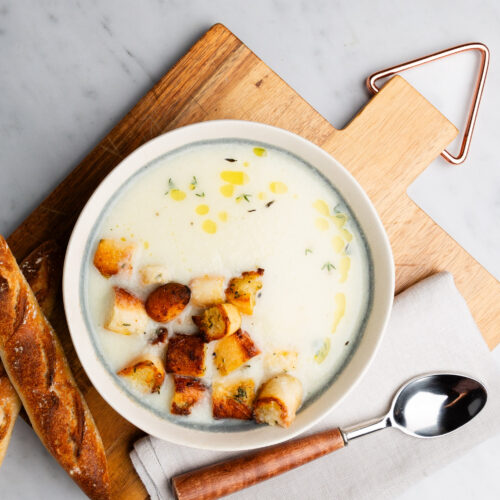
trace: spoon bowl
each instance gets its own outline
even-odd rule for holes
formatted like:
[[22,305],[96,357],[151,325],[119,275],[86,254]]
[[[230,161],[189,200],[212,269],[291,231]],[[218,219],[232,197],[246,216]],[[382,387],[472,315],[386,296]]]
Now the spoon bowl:
[[394,398],[390,413],[391,425],[412,436],[424,438],[436,437],[452,432],[466,423],[479,413],[486,403],[487,399],[487,393],[485,387],[475,379],[454,374],[433,374],[414,379],[403,386]]

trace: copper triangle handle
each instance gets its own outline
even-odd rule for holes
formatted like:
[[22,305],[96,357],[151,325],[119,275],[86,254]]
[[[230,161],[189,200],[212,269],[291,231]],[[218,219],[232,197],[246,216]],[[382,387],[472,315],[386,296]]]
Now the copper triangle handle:
[[483,91],[489,65],[490,54],[487,46],[478,42],[473,42],[457,46],[387,68],[372,74],[366,79],[366,84],[370,92],[374,94],[380,91],[375,82],[378,80],[436,60],[457,54],[457,53],[475,50],[479,51],[481,58],[480,67],[476,81],[474,93],[469,112],[462,142],[458,156],[454,156],[445,149],[440,155],[449,163],[457,165],[464,162],[468,154],[474,128]]

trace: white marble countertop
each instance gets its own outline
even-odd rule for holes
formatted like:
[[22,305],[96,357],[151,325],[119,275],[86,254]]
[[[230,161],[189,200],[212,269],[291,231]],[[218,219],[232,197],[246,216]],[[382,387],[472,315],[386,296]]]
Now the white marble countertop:
[[[367,100],[363,79],[375,70],[460,43],[482,40],[492,50],[492,62],[470,156],[464,167],[450,167],[439,158],[408,190],[413,199],[488,269],[500,279],[500,169],[494,155],[497,147],[500,75],[495,56],[500,50],[500,4],[495,0],[472,2],[464,0],[422,0],[418,2],[361,0],[351,2],[333,1],[255,0],[248,2],[191,0],[143,1],[124,0],[92,1],[56,1],[0,0],[0,232],[8,235],[79,162],[107,132],[211,24],[223,22],[335,126],[342,127]],[[0,497],[21,499],[40,498],[63,499],[84,498],[82,494],[40,444],[31,429],[19,419],[6,459],[0,471]],[[500,436],[494,436],[468,454],[413,487],[404,496],[404,500],[453,498],[457,500],[473,498],[491,499],[500,497],[498,466],[500,459]],[[412,72],[408,79],[459,127],[463,126],[465,98],[469,92],[476,60],[468,55]],[[500,361],[499,349],[492,354]]]

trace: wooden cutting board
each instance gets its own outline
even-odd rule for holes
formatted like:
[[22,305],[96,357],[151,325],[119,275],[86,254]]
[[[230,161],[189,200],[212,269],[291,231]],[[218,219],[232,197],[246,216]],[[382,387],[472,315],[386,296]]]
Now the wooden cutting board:
[[[89,197],[101,181],[121,160],[146,141],[171,129],[195,122],[213,119],[241,119],[263,122],[290,130],[319,145],[341,162],[356,178],[368,194],[382,218],[393,248],[398,292],[419,280],[438,271],[447,270],[453,273],[459,290],[466,299],[488,345],[492,348],[500,341],[500,284],[406,196],[406,188],[457,135],[455,127],[402,78],[396,76],[369,102],[344,130],[336,130],[227,29],[217,24],[207,32],[175,66],[156,84],[84,160],[14,232],[7,240],[19,261],[41,242],[54,237],[65,247],[76,218]],[[132,444],[142,433],[113,411],[90,384],[74,352],[61,303],[53,321],[62,341],[78,383],[88,402],[102,435],[108,455],[114,498],[145,499],[147,494],[128,457]]]

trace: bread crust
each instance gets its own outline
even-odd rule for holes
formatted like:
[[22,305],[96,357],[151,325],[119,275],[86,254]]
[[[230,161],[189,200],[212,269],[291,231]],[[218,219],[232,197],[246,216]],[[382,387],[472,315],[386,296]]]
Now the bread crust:
[[200,335],[194,334],[175,334],[168,342],[165,361],[165,369],[167,373],[192,377],[200,377],[204,375],[205,371],[205,363],[206,345]]
[[288,374],[284,373],[273,377],[268,380],[260,387],[259,392],[254,404],[254,418],[259,423],[266,423],[272,425],[279,425],[283,427],[289,427],[295,418],[296,412],[301,405],[303,392],[302,385],[298,379]]
[[4,458],[10,441],[10,440],[16,419],[19,413],[21,406],[21,402],[16,392],[9,379],[1,362],[0,363],[0,466]]
[[212,414],[215,419],[222,419],[227,418],[247,420],[252,419],[252,412],[253,402],[255,398],[255,382],[251,379],[240,379],[235,381],[222,381],[214,382],[212,389]]
[[[49,317],[52,313],[56,298],[59,279],[60,275],[55,264],[59,251],[56,242],[52,240],[43,243],[27,256],[19,266],[33,291],[44,314]],[[5,456],[10,440],[16,419],[22,406],[19,398],[7,375],[7,374],[0,360],[0,467]]]
[[231,335],[224,337],[218,341],[214,349],[213,361],[220,375],[225,376],[238,368],[253,357],[259,355],[261,352],[247,332],[240,329]]
[[171,404],[171,413],[178,415],[190,415],[192,408],[203,396],[207,389],[201,380],[190,377],[175,375],[173,376],[174,384],[174,392]]
[[186,286],[175,282],[171,282],[158,287],[150,293],[146,300],[145,306],[148,316],[155,321],[162,323],[166,323],[172,320],[182,312],[189,302],[191,294],[190,289]]
[[110,487],[105,454],[101,439],[88,407],[73,378],[58,338],[42,312],[33,293],[18,266],[4,239],[0,235],[0,355],[9,378],[17,392],[36,432],[48,450],[89,497],[98,500],[110,498]]
[[238,309],[233,305],[229,303],[223,303],[211,307],[205,310],[199,315],[192,317],[193,321],[201,332],[206,342],[217,340],[225,336],[230,335],[238,330],[241,325],[241,317]]
[[32,251],[22,262],[19,266],[30,287],[35,295],[37,301],[45,316],[50,319],[55,305],[61,275],[61,271],[57,263],[59,255],[59,249],[54,239],[43,243]]

